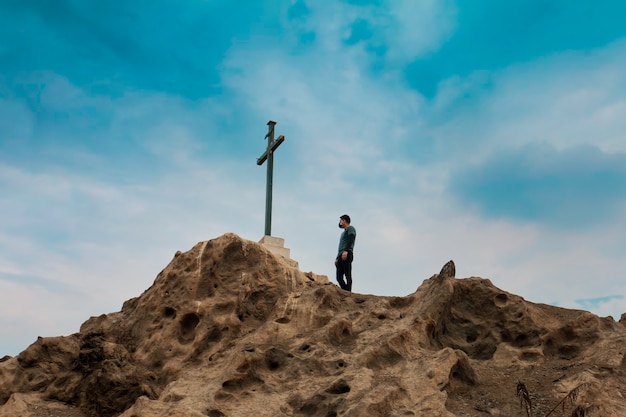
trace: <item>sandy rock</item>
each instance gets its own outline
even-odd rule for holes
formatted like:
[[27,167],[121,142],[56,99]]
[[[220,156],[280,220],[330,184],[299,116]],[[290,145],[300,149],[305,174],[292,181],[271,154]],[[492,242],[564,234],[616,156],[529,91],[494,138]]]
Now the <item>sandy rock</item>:
[[543,415],[577,389],[576,398],[565,410],[571,414],[575,406],[598,415],[626,415],[622,392],[626,392],[626,330],[622,324],[585,312],[532,303],[497,288],[488,280],[475,277],[456,279],[452,260],[430,279],[425,280],[414,293],[403,297],[385,297],[345,292],[329,282],[326,277],[300,271],[258,244],[228,233],[211,241],[200,242],[187,252],[179,252],[143,294],[124,303],[121,311],[89,318],[76,334],[64,337],[40,338],[16,357],[0,359],[0,416],[53,416],[62,409],[70,417],[101,417],[207,416],[211,417],[266,416],[352,417],[373,416],[521,416],[520,401],[516,394],[517,383],[523,383],[531,396],[534,415]]

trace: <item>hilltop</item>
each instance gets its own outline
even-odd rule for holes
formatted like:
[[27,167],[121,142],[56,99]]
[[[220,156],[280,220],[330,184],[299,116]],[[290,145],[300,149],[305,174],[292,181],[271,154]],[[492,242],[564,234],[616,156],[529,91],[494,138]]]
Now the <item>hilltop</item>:
[[0,417],[112,417],[182,417],[307,416],[311,417],[416,416],[524,416],[516,390],[529,393],[525,402],[536,416],[544,416],[566,396],[568,400],[552,416],[584,415],[589,416],[626,416],[626,328],[623,323],[582,311],[533,303],[495,287],[489,280],[476,277],[455,279],[453,263],[421,283],[414,293],[399,298],[345,292],[322,276],[297,269],[259,244],[228,234],[198,244],[186,252],[178,252],[145,293],[124,303],[120,311],[89,318],[75,335],[40,338],[17,356],[0,359]]

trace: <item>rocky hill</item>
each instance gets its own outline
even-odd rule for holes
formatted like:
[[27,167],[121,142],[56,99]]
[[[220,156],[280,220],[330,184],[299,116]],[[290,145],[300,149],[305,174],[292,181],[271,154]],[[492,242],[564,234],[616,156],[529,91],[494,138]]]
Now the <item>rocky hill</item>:
[[322,276],[301,272],[256,243],[229,234],[198,244],[185,253],[178,252],[145,293],[124,303],[121,311],[90,318],[73,335],[39,339],[17,356],[0,359],[0,417],[86,417],[90,416],[163,417],[390,416],[560,416],[626,416],[626,327],[610,318],[600,318],[587,312],[535,304],[496,288],[488,279],[476,278],[455,279],[453,263],[422,283],[415,292],[404,297],[386,297],[345,292]]

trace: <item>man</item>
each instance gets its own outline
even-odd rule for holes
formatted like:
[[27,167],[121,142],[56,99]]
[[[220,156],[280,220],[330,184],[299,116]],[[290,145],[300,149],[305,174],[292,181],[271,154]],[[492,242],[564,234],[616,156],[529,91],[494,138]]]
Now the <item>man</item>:
[[[356,236],[356,229],[350,225],[351,219],[346,213],[340,217],[339,228],[345,229],[341,235],[338,248],[338,254],[335,260],[336,272],[336,279],[342,289],[349,291],[351,291],[352,285],[352,278],[351,267],[353,259],[353,252]],[[343,277],[345,274],[345,282]]]

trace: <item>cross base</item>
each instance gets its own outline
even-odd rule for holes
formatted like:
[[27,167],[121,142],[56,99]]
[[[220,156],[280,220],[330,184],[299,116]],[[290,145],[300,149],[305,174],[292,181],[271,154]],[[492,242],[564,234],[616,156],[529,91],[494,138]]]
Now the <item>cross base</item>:
[[272,253],[280,256],[290,265],[297,268],[298,266],[298,262],[290,258],[290,249],[284,247],[284,239],[282,238],[265,235],[259,242],[261,244]]

